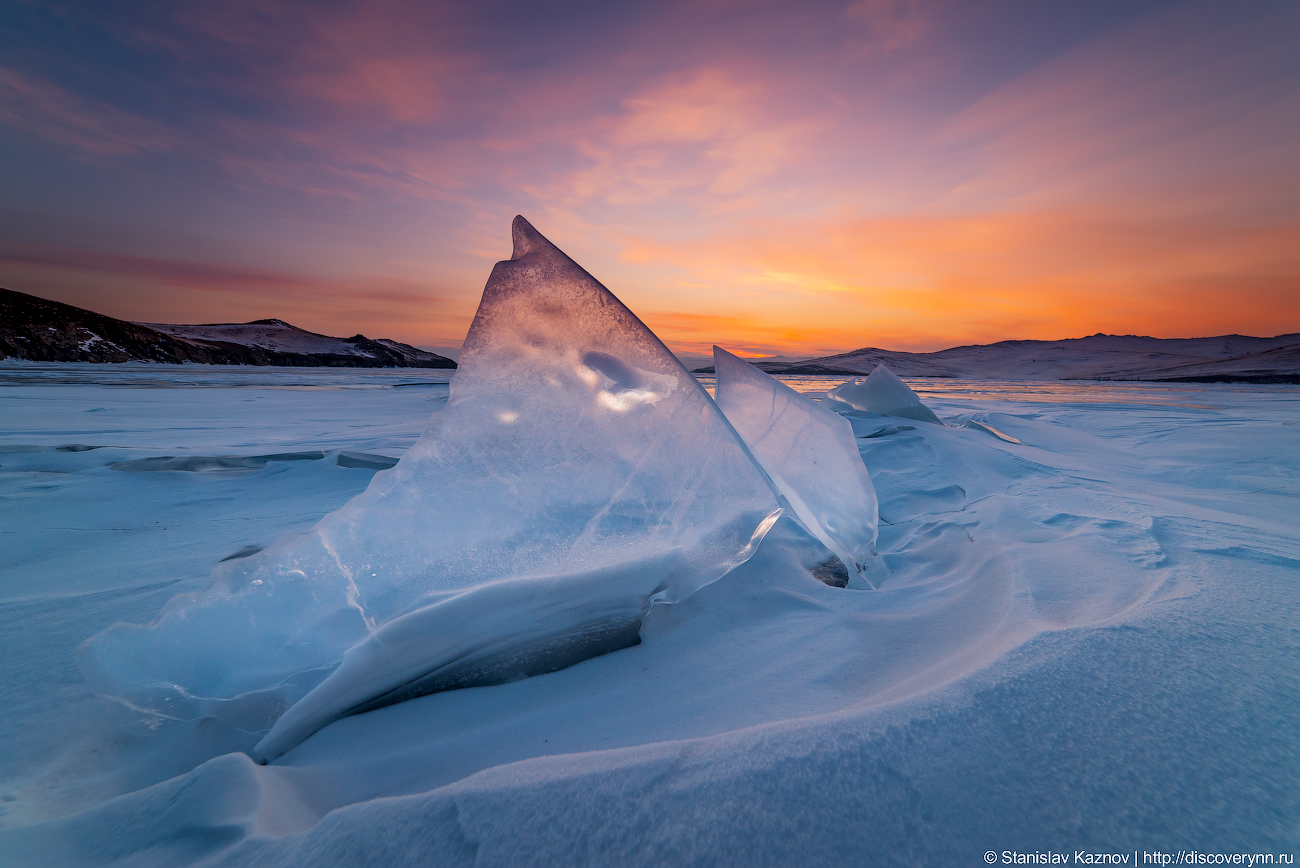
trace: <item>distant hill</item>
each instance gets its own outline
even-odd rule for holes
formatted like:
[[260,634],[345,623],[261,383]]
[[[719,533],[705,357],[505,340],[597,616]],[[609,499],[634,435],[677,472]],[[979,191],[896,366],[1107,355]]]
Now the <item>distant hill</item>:
[[[1143,336],[1093,335],[1085,338],[1050,341],[1004,341],[992,344],[956,347],[932,353],[913,353],[870,348],[796,362],[758,361],[755,366],[770,373],[842,375],[851,376],[868,374],[882,361],[899,376],[923,377],[1010,379],[1071,379],[1172,382],[1300,383],[1300,334],[1294,333],[1268,338],[1233,335],[1203,338],[1163,339]],[[713,373],[712,367],[697,369],[698,373]]]
[[0,359],[11,357],[33,361],[197,363],[221,365],[456,368],[454,360],[388,339],[371,340],[360,334],[345,339],[311,333],[279,320],[263,320],[242,324],[180,325],[128,322],[15,291],[0,289]]

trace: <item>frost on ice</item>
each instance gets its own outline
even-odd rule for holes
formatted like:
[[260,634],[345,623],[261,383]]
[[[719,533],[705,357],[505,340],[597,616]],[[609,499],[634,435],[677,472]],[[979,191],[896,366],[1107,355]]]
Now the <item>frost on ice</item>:
[[707,393],[649,330],[611,293],[522,219],[515,218],[513,258],[495,265],[466,341],[447,404],[395,468],[377,474],[368,489],[304,534],[284,537],[257,555],[219,565],[207,591],[175,598],[153,625],[115,625],[82,645],[80,662],[92,689],[160,722],[214,716],[250,732],[269,731],[257,750],[271,760],[338,717],[443,688],[502,682],[546,672],[637,642],[640,620],[651,605],[682,600],[746,560],[780,513],[776,494]]
[[921,402],[917,394],[883,364],[879,364],[865,380],[850,380],[827,392],[831,398],[848,404],[858,410],[934,423],[943,424],[933,412]]
[[715,346],[716,401],[803,525],[852,571],[863,574],[877,537],[878,513],[876,493],[858,450],[852,427],[847,419],[823,407],[736,356]]

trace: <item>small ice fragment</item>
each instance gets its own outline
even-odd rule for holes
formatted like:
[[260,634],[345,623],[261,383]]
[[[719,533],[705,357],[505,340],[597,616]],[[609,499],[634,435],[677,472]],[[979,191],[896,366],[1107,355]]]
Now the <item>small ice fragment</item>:
[[398,464],[398,459],[385,456],[366,453],[346,451],[340,451],[336,459],[337,466],[348,468],[355,468],[377,470],[386,470]]
[[897,416],[942,425],[941,420],[927,407],[920,400],[914,391],[904,383],[883,364],[879,364],[865,380],[850,380],[830,390],[827,394],[836,400],[846,403],[859,410],[893,416]]
[[716,402],[792,508],[798,520],[852,571],[863,574],[877,538],[878,510],[874,487],[859,453],[850,421],[812,401],[740,358],[715,346]]
[[324,452],[313,451],[253,456],[159,456],[109,463],[112,470],[132,472],[171,471],[198,472],[229,471],[248,471],[261,469],[269,462],[283,462],[305,460],[319,460],[324,458]]

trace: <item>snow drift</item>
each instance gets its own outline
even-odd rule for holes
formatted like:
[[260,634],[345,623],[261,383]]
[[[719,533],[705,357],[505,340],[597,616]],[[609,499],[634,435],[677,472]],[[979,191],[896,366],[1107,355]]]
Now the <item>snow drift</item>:
[[369,488],[304,535],[285,537],[258,554],[219,565],[207,591],[175,598],[152,626],[118,624],[87,641],[78,659],[91,688],[153,725],[212,716],[251,733],[268,732],[256,752],[271,760],[338,717],[450,687],[498,683],[548,671],[636,642],[641,618],[654,604],[680,601],[748,559],[781,510],[771,484],[708,395],[650,331],[612,294],[522,219],[515,218],[513,258],[495,265],[466,341],[448,402],[395,468],[377,473]]

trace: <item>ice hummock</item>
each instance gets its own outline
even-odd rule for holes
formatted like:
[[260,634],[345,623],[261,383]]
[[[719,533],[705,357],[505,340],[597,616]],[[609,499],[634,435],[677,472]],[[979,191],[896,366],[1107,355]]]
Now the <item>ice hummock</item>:
[[780,512],[776,493],[713,401],[661,342],[617,298],[520,217],[513,224],[514,257],[495,266],[470,329],[446,406],[433,414],[428,429],[393,469],[377,473],[368,489],[303,535],[285,536],[260,553],[218,565],[207,591],[174,598],[152,626],[117,624],[84,643],[79,660],[90,687],[156,724],[207,716],[265,736],[257,750],[271,760],[339,716],[448,687],[497,683],[544,672],[638,641],[639,622],[651,605],[680,601],[748,559]]
[[852,427],[847,419],[823,407],[731,353],[714,346],[717,403],[807,530],[835,554],[850,572],[864,576],[877,537],[878,507],[874,488],[859,452]]
[[916,393],[883,364],[879,364],[868,377],[862,380],[850,380],[830,390],[828,394],[831,398],[848,404],[858,410],[934,423],[943,424],[933,411],[924,405]]

